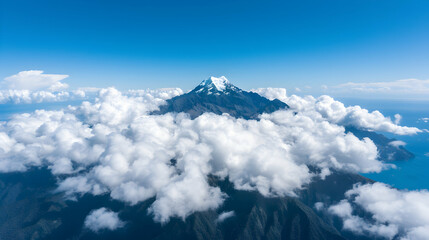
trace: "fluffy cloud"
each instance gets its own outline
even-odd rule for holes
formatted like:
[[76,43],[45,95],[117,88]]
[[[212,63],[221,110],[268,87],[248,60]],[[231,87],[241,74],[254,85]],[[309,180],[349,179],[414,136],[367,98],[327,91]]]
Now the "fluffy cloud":
[[[152,89],[140,90],[127,90],[126,95],[134,97],[143,97],[147,99],[146,102],[153,101],[158,101],[158,99],[165,100],[181,95],[184,93],[182,89],[178,88],[160,88],[162,89],[150,90]],[[158,102],[158,104],[162,104],[162,102]]]
[[47,91],[40,91],[18,90],[0,90],[0,104],[8,103],[21,104],[37,103],[46,102],[60,102],[74,100],[83,99],[87,96],[86,92],[81,90],[73,91],[61,91],[57,92]]
[[48,89],[52,91],[56,91],[64,89],[68,87],[68,85],[60,81],[70,76],[69,75],[51,74],[44,74],[43,71],[37,70],[31,70],[29,71],[22,71],[17,74],[4,78],[3,84],[9,89],[22,90],[31,90]]
[[400,146],[405,146],[406,144],[405,142],[398,140],[394,140],[396,141],[389,142],[389,145],[393,146],[397,148],[402,147]]
[[[353,106],[345,107],[343,103],[335,100],[332,97],[325,95],[315,98],[311,96],[301,97],[294,95],[287,97],[277,94],[273,94],[273,89],[258,89],[257,92],[266,97],[274,97],[280,95],[278,99],[284,101],[293,109],[303,114],[313,118],[323,118],[332,123],[347,126],[353,126],[362,129],[374,131],[388,132],[400,135],[412,135],[423,131],[414,127],[407,127],[398,125],[401,119],[400,115],[396,113],[394,121],[390,118],[385,116],[378,111],[369,112],[369,111],[358,106]],[[279,92],[279,90],[274,92]]]
[[100,232],[98,231],[106,229],[109,230],[115,230],[124,226],[124,222],[123,222],[119,219],[118,215],[119,214],[105,208],[99,208],[101,209],[94,210],[87,216],[84,222],[84,226],[95,232]]
[[[369,112],[368,110],[364,109],[359,106],[355,106],[345,107],[341,102],[337,101],[330,97],[325,95],[318,98],[315,103],[315,107],[316,111],[322,114],[322,116],[328,119],[332,122],[343,125],[349,125],[357,127],[363,129],[386,132],[389,132],[400,135],[412,135],[423,131],[419,129],[414,127],[408,127],[400,126],[396,124],[388,117],[386,117],[378,111]],[[399,119],[398,115],[396,115],[396,119]]]
[[287,101],[287,90],[284,88],[259,88],[255,89],[252,89],[249,91],[257,93],[271,100],[278,99],[285,102]]
[[[345,193],[346,198],[337,204],[329,207],[328,211],[337,216],[343,219],[343,228],[358,234],[371,236],[384,237],[388,239],[411,239],[415,240],[426,239],[429,234],[429,192],[425,190],[417,191],[398,190],[390,187],[382,183],[373,183],[375,184],[355,185],[354,188]],[[370,214],[370,219],[357,215],[363,211]]]

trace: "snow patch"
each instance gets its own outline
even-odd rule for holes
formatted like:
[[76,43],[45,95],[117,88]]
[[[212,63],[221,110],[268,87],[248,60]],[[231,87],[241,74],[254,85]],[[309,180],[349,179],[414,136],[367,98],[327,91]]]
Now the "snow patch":
[[227,88],[225,87],[230,84],[226,77],[222,76],[219,78],[217,78],[212,76],[208,79],[203,81],[200,85],[205,87],[209,89],[214,87],[219,91],[223,91]]

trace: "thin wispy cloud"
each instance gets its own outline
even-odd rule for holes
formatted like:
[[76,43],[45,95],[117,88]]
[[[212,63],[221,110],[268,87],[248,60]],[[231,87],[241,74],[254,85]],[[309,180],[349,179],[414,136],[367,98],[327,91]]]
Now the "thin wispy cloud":
[[390,81],[381,82],[349,82],[342,84],[326,87],[328,86],[323,86],[323,91],[330,93],[352,93],[357,94],[370,95],[373,97],[377,97],[377,95],[388,96],[394,98],[402,97],[413,98],[428,98],[429,92],[429,80],[413,79],[404,79],[400,80]]
[[227,219],[235,216],[235,212],[233,211],[230,211],[226,212],[222,212],[218,217],[216,220],[217,223],[221,223]]
[[417,120],[424,122],[424,123],[428,123],[429,122],[429,118],[427,117],[422,117],[424,118],[420,118]]

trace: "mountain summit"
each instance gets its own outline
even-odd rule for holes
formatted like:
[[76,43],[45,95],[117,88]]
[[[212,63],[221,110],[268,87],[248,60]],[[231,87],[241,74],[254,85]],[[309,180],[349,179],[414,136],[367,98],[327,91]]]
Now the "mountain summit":
[[226,77],[222,76],[218,78],[212,76],[206,80],[202,81],[193,91],[197,93],[213,94],[228,93],[231,91],[242,91],[242,90],[236,87],[227,80]]
[[169,112],[185,112],[189,114],[191,118],[195,118],[206,112],[211,112],[220,115],[224,113],[227,113],[234,117],[248,119],[256,119],[260,113],[271,113],[280,109],[285,109],[290,107],[287,104],[276,99],[274,100],[270,100],[256,93],[244,91],[230,83],[223,75],[221,78],[211,77],[203,81],[191,91],[187,93],[168,100],[166,105],[161,106],[159,111],[153,113],[156,114],[163,114]]

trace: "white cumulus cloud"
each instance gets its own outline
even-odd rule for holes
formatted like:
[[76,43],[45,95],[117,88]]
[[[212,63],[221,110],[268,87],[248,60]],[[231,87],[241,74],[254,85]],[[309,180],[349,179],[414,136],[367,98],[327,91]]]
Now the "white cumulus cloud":
[[[396,113],[394,121],[389,117],[385,117],[381,112],[377,111],[370,112],[366,109],[364,109],[359,106],[350,106],[346,107],[343,103],[335,100],[332,97],[325,95],[315,98],[311,96],[300,97],[295,95],[288,97],[280,97],[278,99],[286,103],[294,110],[313,118],[323,118],[332,123],[333,123],[345,126],[353,126],[361,129],[375,131],[388,132],[400,135],[414,135],[423,131],[414,127],[398,126],[401,119],[400,115]],[[275,97],[270,90],[259,89],[257,92],[266,97]]]
[[40,70],[30,70],[28,71],[22,71],[14,75],[5,78],[3,82],[7,89],[24,90],[33,90],[48,89],[52,91],[56,91],[64,89],[68,87],[68,85],[60,81],[70,76],[69,75],[57,74],[46,74]]
[[[426,239],[429,234],[429,193],[427,190],[413,191],[395,189],[383,183],[373,183],[375,184],[356,185],[345,194],[346,198],[337,204],[329,207],[329,212],[343,219],[343,229],[351,231],[363,235],[382,237],[389,239],[406,239],[421,240]],[[371,219],[365,218],[358,215],[358,209],[370,214]]]
[[105,208],[99,208],[101,209],[94,210],[87,216],[84,222],[84,226],[91,230],[95,232],[98,232],[102,230],[115,230],[124,226],[126,224],[118,218],[118,213],[116,213],[112,211]]
[[286,102],[287,100],[287,90],[284,88],[259,88],[255,89],[252,89],[249,91],[257,93],[271,100],[278,99],[278,100]]

